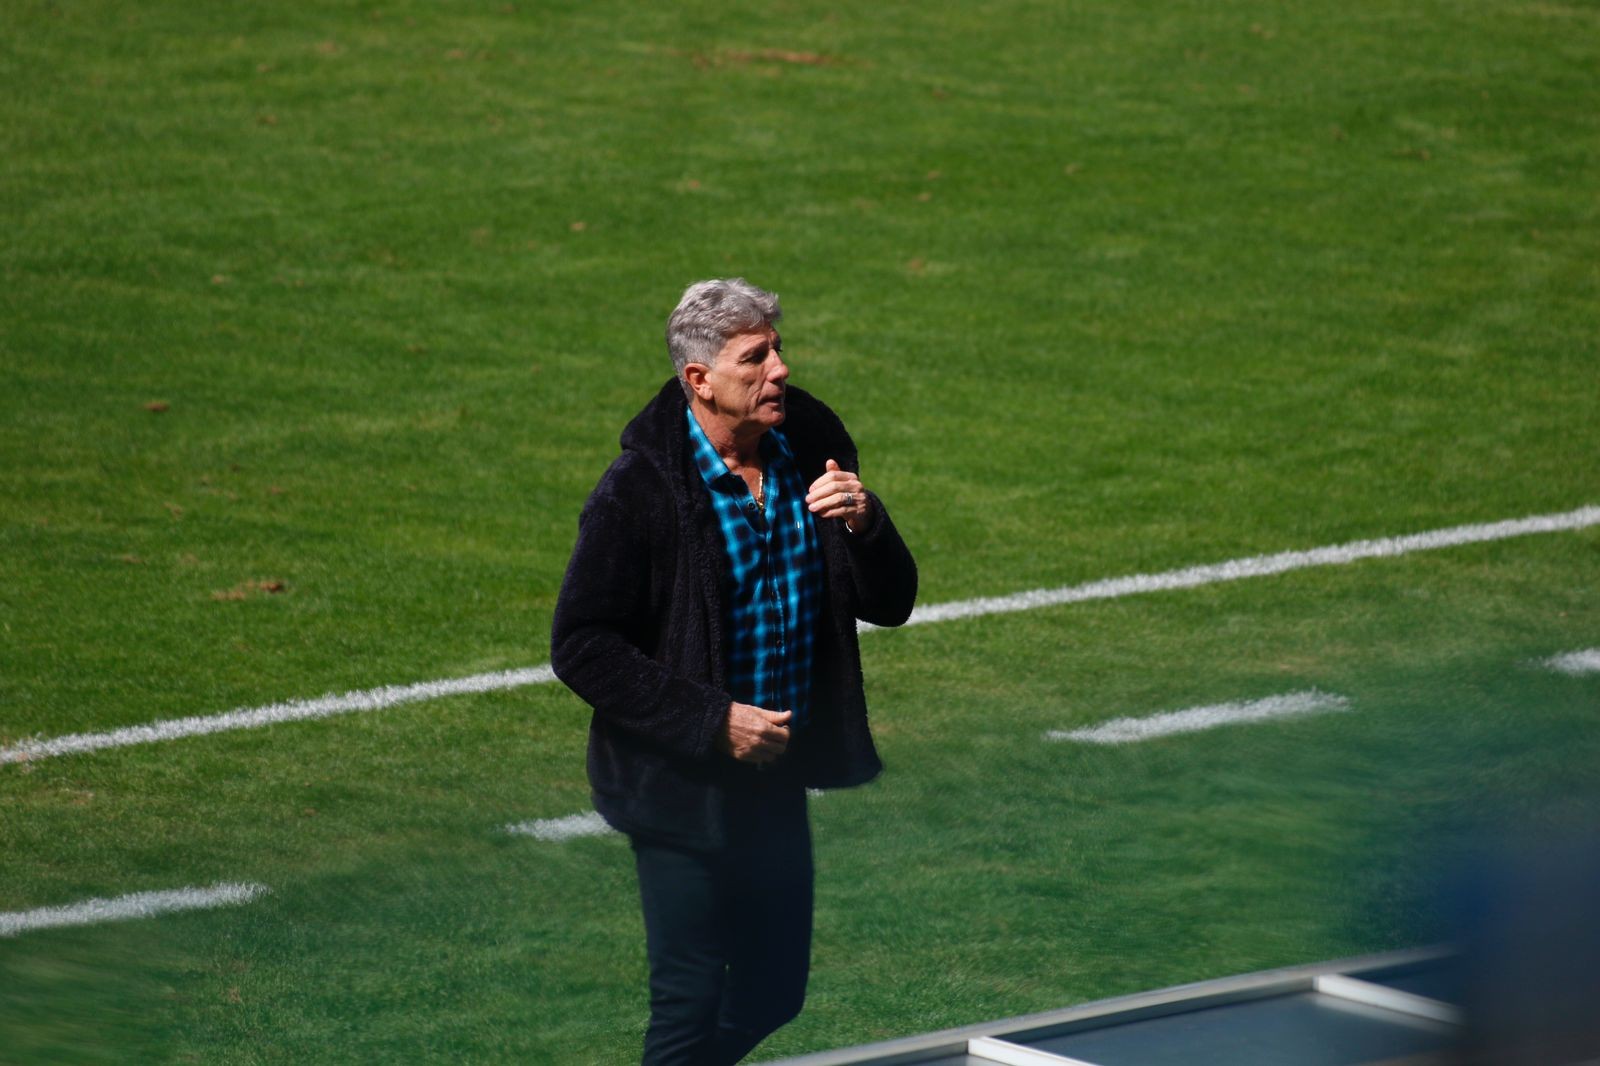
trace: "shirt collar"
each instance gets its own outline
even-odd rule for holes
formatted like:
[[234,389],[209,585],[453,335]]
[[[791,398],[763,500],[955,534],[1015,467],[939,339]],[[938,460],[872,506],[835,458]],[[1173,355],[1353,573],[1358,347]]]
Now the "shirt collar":
[[[685,410],[691,446],[697,468],[706,484],[713,489],[726,486],[724,479],[732,479],[742,485],[742,480],[730,470],[709,440],[692,410]],[[771,429],[762,436],[760,447],[763,455],[767,460],[770,478],[773,471],[773,464],[792,461],[792,454],[786,439],[778,429]]]

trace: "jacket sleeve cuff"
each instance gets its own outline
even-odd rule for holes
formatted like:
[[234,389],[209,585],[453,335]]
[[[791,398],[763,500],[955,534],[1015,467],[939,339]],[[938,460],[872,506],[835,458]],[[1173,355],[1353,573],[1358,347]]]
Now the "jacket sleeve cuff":
[[884,506],[879,498],[869,490],[864,490],[864,494],[868,499],[870,504],[865,525],[859,530],[852,530],[846,522],[845,526],[846,532],[850,541],[864,544],[873,540],[884,524]]

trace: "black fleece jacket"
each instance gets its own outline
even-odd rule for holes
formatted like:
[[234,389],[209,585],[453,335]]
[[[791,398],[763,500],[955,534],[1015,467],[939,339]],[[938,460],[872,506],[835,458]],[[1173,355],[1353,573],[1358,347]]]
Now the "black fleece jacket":
[[[725,684],[727,634],[723,634],[725,556],[715,515],[687,443],[687,401],[675,378],[625,427],[621,452],[594,488],[579,518],[579,533],[557,603],[552,630],[552,664],[558,677],[593,708],[588,751],[588,773],[597,810],[616,828],[687,847],[715,850],[724,842],[724,808],[746,789],[793,783],[815,788],[846,787],[870,781],[882,768],[868,728],[855,619],[883,626],[900,625],[910,614],[918,585],[915,563],[884,508],[874,496],[873,519],[863,532],[851,535],[837,519],[817,522],[826,575],[824,603],[816,634],[811,723],[792,737],[784,759],[765,772],[735,761],[714,746],[732,701]],[[839,418],[822,403],[792,385],[787,391],[785,432],[806,485],[821,476],[830,457],[847,470],[858,471],[856,448]]]

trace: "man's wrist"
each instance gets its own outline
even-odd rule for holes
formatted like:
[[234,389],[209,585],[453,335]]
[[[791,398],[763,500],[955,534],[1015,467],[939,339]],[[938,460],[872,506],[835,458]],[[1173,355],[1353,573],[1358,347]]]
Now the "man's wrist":
[[877,511],[880,505],[874,496],[865,493],[866,507],[866,513],[860,520],[859,528],[853,524],[853,520],[847,519],[844,523],[848,533],[858,536],[868,531],[875,523],[877,519]]

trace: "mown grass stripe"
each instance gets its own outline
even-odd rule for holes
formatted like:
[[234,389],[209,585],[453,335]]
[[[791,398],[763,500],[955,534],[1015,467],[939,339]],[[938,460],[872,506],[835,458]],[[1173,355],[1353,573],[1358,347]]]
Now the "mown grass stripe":
[[[1588,506],[1568,512],[1454,527],[1408,535],[1257,556],[1151,574],[1140,574],[1051,589],[1038,589],[1004,596],[962,600],[915,609],[907,623],[912,625],[978,617],[1271,575],[1297,570],[1544,533],[1572,531],[1600,525],[1600,506]],[[290,721],[378,709],[451,695],[511,689],[555,680],[549,664],[536,667],[400,686],[391,686],[202,716],[160,721],[111,731],[22,741],[0,748],[0,764],[148,743]],[[880,628],[862,622],[862,632]]]
[[1555,671],[1574,676],[1596,673],[1600,673],[1600,648],[1592,648],[1558,655],[1544,661],[1543,665]]
[[267,886],[252,883],[224,882],[208,886],[135,893],[112,898],[94,898],[68,905],[41,908],[29,911],[0,913],[0,937],[8,937],[35,930],[146,918],[166,913],[244,904],[270,892]]
[[1219,703],[1141,717],[1123,717],[1110,720],[1097,726],[1069,731],[1053,730],[1046,734],[1047,740],[1105,744],[1123,744],[1172,735],[1202,731],[1225,725],[1257,722],[1280,718],[1349,710],[1347,698],[1313,689],[1278,695],[1250,701]]

